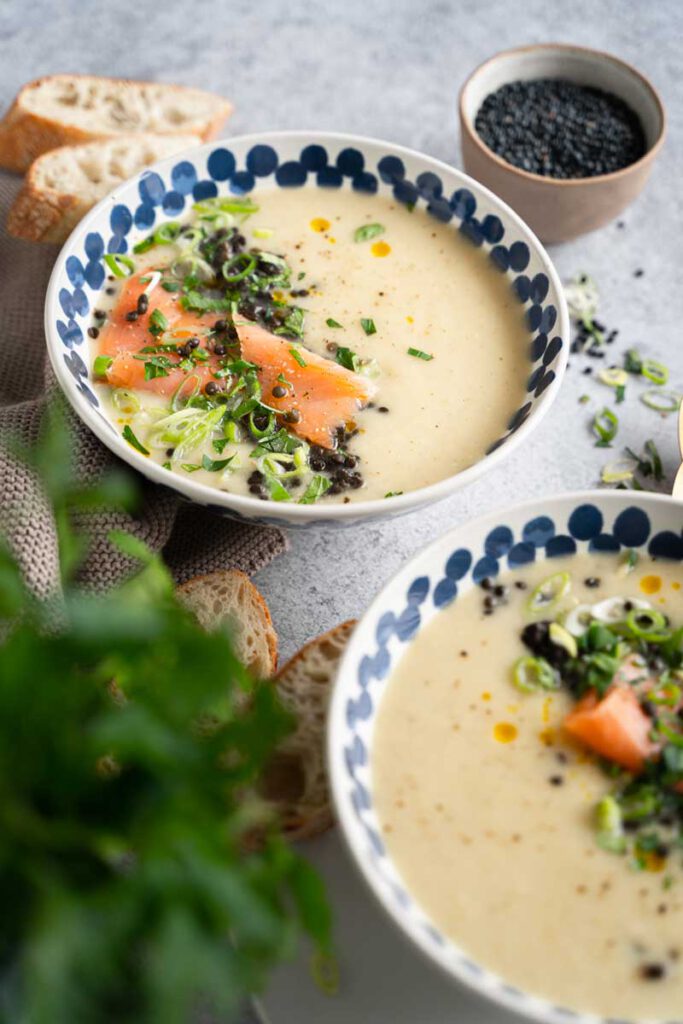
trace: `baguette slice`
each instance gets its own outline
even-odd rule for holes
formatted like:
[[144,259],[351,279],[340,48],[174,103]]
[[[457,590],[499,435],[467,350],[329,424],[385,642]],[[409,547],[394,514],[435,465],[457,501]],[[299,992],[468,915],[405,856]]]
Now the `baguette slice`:
[[269,765],[260,789],[261,794],[278,813],[285,836],[294,841],[311,837],[323,832],[334,824],[325,761],[325,737],[328,706],[341,657],[356,624],[355,620],[349,620],[309,642],[285,664],[274,680],[282,703],[297,719],[296,730],[284,739]]
[[194,135],[157,135],[143,134],[121,135],[117,138],[75,146],[63,146],[45,153],[33,162],[9,212],[7,225],[10,235],[32,241],[62,243],[88,210],[120,183],[156,161],[196,145],[198,141]]
[[169,135],[191,134],[204,141],[214,137],[232,111],[232,104],[222,97],[197,89],[160,83],[134,81],[93,76],[59,74],[38,79],[22,87],[0,125],[0,167],[23,173],[39,155],[59,146],[89,142],[135,132],[144,132]]
[[219,570],[190,580],[178,588],[176,593],[183,606],[193,613],[202,627],[208,630],[223,626],[231,632],[237,656],[256,678],[264,679],[272,676],[277,666],[277,638],[266,602],[258,590],[245,574],[237,570]]

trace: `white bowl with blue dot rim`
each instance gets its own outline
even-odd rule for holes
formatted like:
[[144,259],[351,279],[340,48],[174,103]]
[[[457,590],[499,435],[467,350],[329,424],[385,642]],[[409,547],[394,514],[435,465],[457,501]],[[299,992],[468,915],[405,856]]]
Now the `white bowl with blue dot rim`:
[[[526,439],[547,412],[558,391],[568,357],[569,320],[560,280],[545,250],[524,222],[495,195],[466,175],[424,154],[387,142],[333,133],[280,132],[238,137],[202,145],[158,163],[122,184],[88,213],[70,236],[55,264],[46,298],[45,321],[49,355],[60,385],[78,415],[109,449],[149,478],[220,514],[262,523],[293,527],[316,525],[342,526],[399,515],[446,497],[494,467]],[[409,206],[417,204],[438,220],[449,224],[487,253],[494,267],[509,278],[511,290],[524,310],[530,335],[527,394],[502,435],[474,465],[432,485],[388,499],[315,505],[277,503],[220,491],[169,471],[130,447],[107,417],[93,385],[87,335],[91,314],[106,283],[105,253],[126,253],[154,227],[183,215],[194,201],[222,194],[258,194],[259,190],[307,186],[386,194]]]
[[521,991],[506,979],[495,975],[439,930],[410,893],[383,840],[373,798],[372,757],[374,731],[378,709],[394,668],[425,627],[448,608],[457,612],[457,599],[485,577],[495,578],[500,572],[520,570],[532,563],[547,559],[551,573],[553,558],[591,552],[615,553],[631,549],[680,564],[683,572],[683,504],[663,495],[591,491],[537,500],[463,524],[450,531],[412,558],[383,589],[357,625],[342,659],[333,694],[328,721],[328,767],[336,814],[352,856],[373,893],[396,924],[421,951],[453,977],[488,999],[522,1015],[551,1024],[617,1024],[599,1017],[554,1004],[535,994]]

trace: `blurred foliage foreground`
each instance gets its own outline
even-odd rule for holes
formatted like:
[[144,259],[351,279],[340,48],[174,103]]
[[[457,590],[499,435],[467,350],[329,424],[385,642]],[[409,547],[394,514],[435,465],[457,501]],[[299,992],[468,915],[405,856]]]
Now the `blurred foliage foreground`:
[[[321,883],[311,868],[282,841],[252,789],[275,744],[291,727],[270,685],[253,682],[234,656],[228,635],[204,633],[175,601],[172,582],[162,562],[128,533],[110,537],[142,565],[135,576],[101,599],[81,592],[75,578],[84,543],[69,527],[72,511],[131,503],[130,485],[122,475],[112,474],[93,489],[78,489],[69,476],[69,436],[54,410],[38,447],[26,454],[52,503],[58,529],[63,588],[54,601],[38,602],[27,590],[8,544],[0,539],[0,1019],[3,1024],[185,1024],[198,1020],[231,1021],[245,995],[260,990],[276,962],[291,954],[302,931],[309,933],[321,957],[329,954],[330,918]],[[263,842],[245,841],[257,829]]]

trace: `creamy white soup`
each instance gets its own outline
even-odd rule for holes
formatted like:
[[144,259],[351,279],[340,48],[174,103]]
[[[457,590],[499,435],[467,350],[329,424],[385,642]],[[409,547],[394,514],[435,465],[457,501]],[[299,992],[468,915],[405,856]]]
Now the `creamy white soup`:
[[393,671],[379,709],[372,755],[373,791],[384,839],[405,884],[436,925],[473,958],[517,987],[573,1009],[626,1019],[679,1019],[683,1002],[683,608],[680,565],[643,558],[583,555],[549,561],[473,588],[424,628]]
[[186,222],[164,226],[127,257],[107,257],[112,273],[90,331],[95,380],[111,417],[131,445],[173,472],[228,491],[279,501],[354,501],[388,497],[432,484],[474,464],[505,431],[512,415],[523,404],[528,367],[529,336],[521,308],[504,276],[458,232],[418,209],[411,211],[387,198],[341,190],[307,189],[262,191],[253,198],[236,197],[202,201]]

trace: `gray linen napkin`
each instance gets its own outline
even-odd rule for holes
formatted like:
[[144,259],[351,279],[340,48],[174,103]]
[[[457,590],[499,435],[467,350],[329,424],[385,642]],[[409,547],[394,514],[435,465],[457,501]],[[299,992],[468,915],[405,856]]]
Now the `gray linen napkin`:
[[[46,286],[59,247],[20,241],[8,236],[5,229],[7,212],[21,181],[17,177],[0,172],[0,531],[7,536],[33,591],[42,598],[56,591],[59,579],[55,523],[33,474],[7,454],[6,442],[13,438],[26,444],[36,441],[47,403],[59,390],[47,358],[43,321],[43,308]],[[89,553],[81,569],[81,581],[86,588],[102,592],[130,573],[133,563],[107,541],[111,529],[126,529],[163,554],[177,582],[219,568],[236,568],[252,574],[286,549],[287,541],[279,530],[228,520],[181,501],[172,491],[140,478],[142,507],[134,519],[122,512],[87,513],[87,520],[77,523],[90,537]],[[74,468],[79,479],[88,484],[118,461],[69,409],[68,421],[74,437]]]

